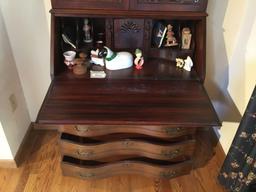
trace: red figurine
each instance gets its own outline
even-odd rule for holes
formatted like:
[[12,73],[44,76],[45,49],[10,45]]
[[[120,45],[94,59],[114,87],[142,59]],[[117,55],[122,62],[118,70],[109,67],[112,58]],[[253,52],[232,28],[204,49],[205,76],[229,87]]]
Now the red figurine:
[[144,62],[144,58],[142,56],[142,51],[140,49],[136,49],[135,52],[136,57],[134,61],[134,62],[136,69],[140,70],[141,69],[142,69]]

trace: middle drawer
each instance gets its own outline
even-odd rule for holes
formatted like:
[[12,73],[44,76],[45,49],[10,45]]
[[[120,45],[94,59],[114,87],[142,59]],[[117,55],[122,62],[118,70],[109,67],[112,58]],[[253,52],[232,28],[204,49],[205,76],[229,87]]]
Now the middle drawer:
[[179,142],[173,142],[163,141],[152,138],[147,138],[117,139],[110,141],[101,141],[89,138],[80,137],[64,133],[62,132],[60,142],[60,150],[63,155],[70,156],[78,159],[87,160],[97,160],[119,155],[120,156],[137,156],[145,157],[162,160],[182,160],[190,158],[193,155],[195,147],[195,140],[191,138],[191,139],[184,140]]

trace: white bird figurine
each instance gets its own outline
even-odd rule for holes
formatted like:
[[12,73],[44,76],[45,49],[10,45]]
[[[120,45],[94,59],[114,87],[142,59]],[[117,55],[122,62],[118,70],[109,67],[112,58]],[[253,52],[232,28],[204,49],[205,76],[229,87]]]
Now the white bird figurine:
[[191,71],[191,69],[193,66],[193,62],[190,56],[188,56],[187,59],[183,60],[185,61],[183,69],[188,70],[186,71]]
[[133,66],[133,56],[131,53],[127,52],[114,52],[109,48],[105,46],[104,47],[99,53],[99,57],[101,57],[105,58],[105,60],[106,68],[109,70],[116,70],[125,69]]

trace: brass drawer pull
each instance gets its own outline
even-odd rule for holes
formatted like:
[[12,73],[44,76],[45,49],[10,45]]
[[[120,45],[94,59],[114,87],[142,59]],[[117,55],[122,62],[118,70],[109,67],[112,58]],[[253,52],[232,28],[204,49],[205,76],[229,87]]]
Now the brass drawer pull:
[[95,177],[95,174],[93,173],[79,173],[79,176],[84,179],[89,179]]
[[165,130],[166,134],[170,135],[173,134],[181,132],[183,129],[179,127],[175,128],[166,128]]
[[170,158],[170,159],[175,158],[181,154],[181,150],[179,149],[177,149],[173,151],[162,151],[162,155],[165,157]]
[[76,125],[75,128],[76,131],[81,132],[87,132],[91,129],[89,127],[85,126]]
[[85,151],[77,150],[76,154],[77,152],[77,156],[78,155],[82,157],[91,157],[93,155],[93,151]]
[[160,177],[164,179],[168,179],[176,176],[177,172],[176,174],[176,171],[169,171],[167,172],[160,172]]

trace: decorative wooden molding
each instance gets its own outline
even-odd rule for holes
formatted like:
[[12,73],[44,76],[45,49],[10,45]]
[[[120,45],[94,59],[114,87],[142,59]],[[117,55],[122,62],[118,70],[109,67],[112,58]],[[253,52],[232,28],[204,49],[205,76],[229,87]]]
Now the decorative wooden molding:
[[135,22],[131,21],[128,20],[128,21],[122,24],[120,31],[124,33],[137,33],[141,31],[141,29]]

